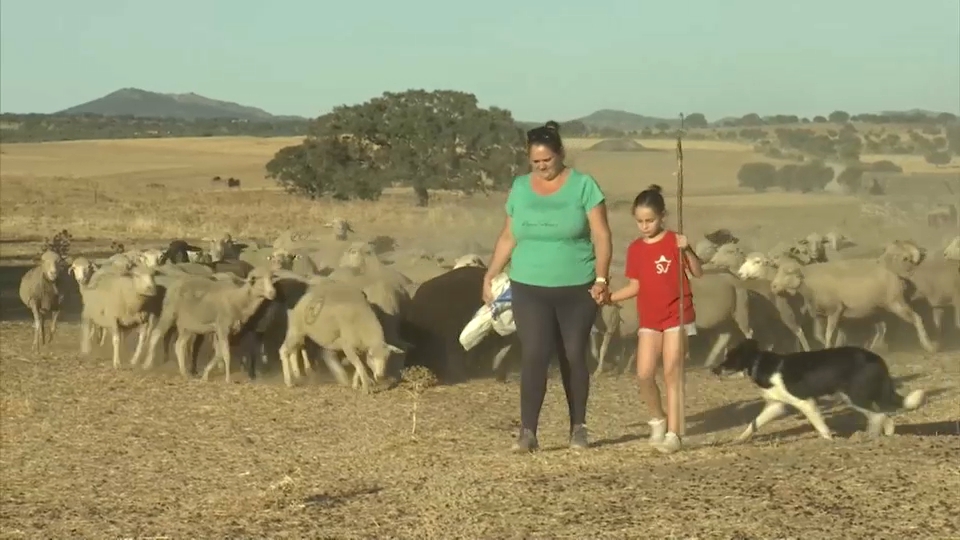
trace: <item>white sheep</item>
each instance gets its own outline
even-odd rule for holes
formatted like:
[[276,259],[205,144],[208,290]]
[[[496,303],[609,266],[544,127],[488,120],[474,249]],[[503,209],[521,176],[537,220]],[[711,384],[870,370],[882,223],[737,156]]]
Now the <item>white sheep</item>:
[[943,257],[948,260],[956,261],[960,261],[960,236],[955,236],[952,240],[943,250]]
[[[910,307],[905,296],[905,283],[901,278],[877,260],[865,259],[854,259],[813,264],[806,266],[795,264],[782,264],[771,283],[771,289],[777,295],[801,296],[807,310],[814,318],[817,337],[823,336],[823,342],[826,347],[833,347],[835,333],[841,318],[859,319],[874,315],[879,310],[886,310],[914,326],[924,350],[935,352],[938,347],[930,341],[920,316]],[[873,346],[882,335],[882,329],[878,327]],[[826,319],[825,332],[820,321]]]
[[127,271],[115,270],[98,272],[95,276],[81,270],[83,261],[74,261],[71,270],[78,281],[83,301],[81,317],[81,353],[90,355],[92,334],[96,328],[111,330],[113,349],[113,367],[120,368],[120,348],[122,337],[121,329],[138,327],[138,342],[130,363],[134,366],[138,364],[159,311],[159,305],[152,301],[158,293],[154,269],[141,266],[136,266]]
[[733,329],[737,328],[744,337],[750,338],[754,335],[750,326],[749,305],[749,297],[747,291],[739,285],[737,277],[727,273],[705,274],[699,278],[689,280],[696,314],[695,324],[697,328],[713,330],[719,333],[708,355],[705,363],[706,367],[712,367],[721,356],[722,352],[729,344],[733,336]]
[[165,257],[165,251],[151,248],[142,250],[130,250],[113,255],[107,259],[108,265],[112,265],[120,268],[124,270],[128,270],[134,266],[139,265],[149,268],[156,268],[163,264]]
[[264,300],[272,300],[276,293],[272,282],[273,277],[269,269],[257,268],[249,273],[242,286],[237,286],[230,280],[219,280],[197,277],[186,277],[176,281],[167,288],[160,316],[152,334],[146,368],[153,366],[155,351],[159,342],[172,327],[176,326],[178,333],[175,349],[180,372],[184,376],[188,376],[186,365],[187,352],[186,348],[193,336],[201,334],[214,334],[216,339],[215,346],[216,353],[204,370],[203,378],[207,379],[210,372],[221,359],[224,364],[226,381],[230,383],[230,369],[231,357],[229,339],[230,335],[237,332],[254,314]]
[[306,337],[324,349],[324,360],[340,381],[346,378],[342,367],[335,357],[336,351],[341,351],[355,368],[354,387],[361,386],[364,392],[371,392],[371,381],[360,355],[365,353],[367,362],[373,373],[373,378],[375,382],[385,374],[390,353],[403,354],[403,350],[386,342],[380,321],[361,290],[348,284],[319,280],[314,282],[290,312],[286,337],[280,351],[285,385],[292,386],[294,378],[300,378],[299,359]]
[[339,241],[346,241],[349,232],[354,232],[350,224],[347,220],[340,218],[335,218],[323,225],[324,227],[333,228],[334,238]]
[[[19,296],[24,305],[31,311],[34,321],[34,350],[39,353],[41,345],[52,341],[55,334],[63,297],[59,290],[57,285],[62,259],[57,253],[47,250],[41,256],[40,263],[26,272],[21,279],[19,286]],[[46,334],[45,322],[49,317],[50,323],[50,334]]]
[[[306,250],[293,248],[291,251],[285,248],[277,248],[268,256],[268,260],[273,270],[287,270],[303,276],[309,277],[321,274],[321,267],[317,265],[314,254]],[[323,270],[329,273],[330,269],[324,266]]]
[[370,244],[365,242],[355,242],[344,252],[339,262],[339,267],[331,276],[348,274],[356,274],[376,275],[382,277],[392,283],[397,283],[405,287],[413,286],[413,281],[403,274],[384,265],[377,256]]
[[738,277],[750,290],[759,294],[773,305],[782,322],[796,337],[804,351],[812,350],[802,326],[797,319],[797,314],[785,297],[773,293],[771,284],[777,273],[777,264],[765,254],[757,252],[752,252],[746,256],[743,263],[736,271]]
[[[597,364],[594,374],[596,376],[602,373],[610,343],[615,336],[619,336],[622,320],[620,312],[621,306],[618,304],[608,304],[600,307],[594,325],[591,329],[591,352],[596,360]],[[496,370],[500,363],[495,360],[495,365],[494,370]]]
[[[68,271],[74,277],[78,284],[78,288],[82,290],[83,287],[89,285],[95,275],[100,275],[96,272],[100,269],[96,264],[84,257],[77,257],[72,261]],[[106,328],[94,325],[94,329],[98,334],[98,342],[101,347],[104,344],[106,336]]]

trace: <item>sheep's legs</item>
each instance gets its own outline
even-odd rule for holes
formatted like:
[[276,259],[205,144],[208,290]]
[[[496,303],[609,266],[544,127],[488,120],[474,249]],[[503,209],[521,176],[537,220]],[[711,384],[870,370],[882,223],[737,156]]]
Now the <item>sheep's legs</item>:
[[80,343],[81,354],[85,355],[89,355],[91,351],[91,341],[94,330],[92,323],[87,317],[81,315],[80,328],[81,345]]
[[942,336],[943,332],[943,326],[942,326],[944,311],[944,307],[932,307],[932,316],[933,322],[939,336]]
[[732,336],[729,332],[725,332],[718,335],[716,340],[708,355],[705,363],[705,367],[713,367],[715,364],[721,353],[728,345],[732,337]]
[[373,382],[366,371],[364,363],[359,356],[356,351],[349,347],[345,347],[343,352],[347,358],[355,368],[360,377],[360,385],[365,393],[372,393],[371,383]]
[[811,351],[810,345],[805,335],[805,333],[802,327],[797,326],[794,332],[800,344],[803,351],[807,352]]
[[935,353],[938,349],[937,344],[931,341],[926,331],[921,317],[904,302],[897,302],[890,306],[890,311],[905,321],[912,324],[916,329],[921,346],[929,353]]
[[116,370],[120,368],[120,349],[122,337],[121,329],[115,321],[110,329],[111,333],[113,349],[113,366]]
[[874,331],[874,335],[869,345],[868,349],[873,350],[877,350],[883,344],[885,345],[886,324],[882,321],[878,321],[875,325]]
[[[189,377],[189,375],[186,364],[188,348],[192,341],[191,339],[192,335],[182,331],[179,331],[174,346],[174,352],[177,359],[179,370],[182,376]],[[148,356],[148,363],[150,360],[150,356]]]
[[512,344],[507,343],[495,354],[493,361],[493,370],[496,374],[497,380],[503,382],[506,378],[506,374],[500,370],[503,361],[512,348]]
[[58,320],[60,312],[59,310],[51,311],[51,316],[50,320],[51,322],[50,327],[50,331],[47,337],[47,343],[51,343],[56,332]]
[[229,334],[222,332],[216,332],[216,341],[218,352],[214,357],[207,365],[204,370],[203,379],[208,380],[209,374],[216,365],[218,359],[223,362],[225,373],[225,383],[231,383],[231,364],[232,356],[229,341]]
[[840,319],[842,315],[842,310],[837,310],[827,315],[827,318],[825,334],[825,348],[832,348],[836,337],[835,336]]
[[325,363],[339,384],[343,386],[348,386],[350,382],[348,377],[346,371],[341,364],[335,350],[324,348],[322,352],[322,357]]
[[140,359],[144,352],[144,348],[150,336],[152,328],[152,324],[150,321],[140,325],[138,329],[138,340],[133,354],[130,361],[130,366],[136,366],[140,364]]
[[34,306],[31,306],[31,310],[34,318],[34,336],[33,343],[35,352],[39,353],[41,344],[43,339],[44,329],[43,320],[38,308]]
[[600,373],[609,349],[609,346],[613,336],[612,333],[607,332],[603,334],[599,350],[598,364],[597,369],[597,373]]

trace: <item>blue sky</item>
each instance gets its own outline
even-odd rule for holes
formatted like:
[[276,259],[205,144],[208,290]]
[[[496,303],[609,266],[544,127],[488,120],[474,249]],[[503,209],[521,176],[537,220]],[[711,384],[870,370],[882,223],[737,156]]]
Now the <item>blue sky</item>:
[[506,107],[522,120],[571,119],[605,107],[660,117],[702,111],[710,120],[747,113],[816,115],[839,109],[856,112],[920,108],[960,112],[960,3],[956,0],[803,0],[682,0],[509,1],[456,2],[435,0],[380,1],[284,0],[163,0],[1,0],[0,5],[0,111],[52,113],[127,86],[162,92],[189,92],[263,108],[271,113],[316,116],[339,104],[361,102],[388,90],[452,88],[476,94],[482,104]]

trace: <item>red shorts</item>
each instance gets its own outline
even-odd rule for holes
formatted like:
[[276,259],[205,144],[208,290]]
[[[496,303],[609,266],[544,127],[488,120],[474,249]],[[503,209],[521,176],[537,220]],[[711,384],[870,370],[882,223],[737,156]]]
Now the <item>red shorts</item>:
[[[680,328],[681,324],[678,309],[678,305],[664,310],[657,310],[645,309],[639,313],[639,328],[659,332]],[[684,326],[693,325],[696,316],[694,310],[687,306],[683,314],[684,322]]]

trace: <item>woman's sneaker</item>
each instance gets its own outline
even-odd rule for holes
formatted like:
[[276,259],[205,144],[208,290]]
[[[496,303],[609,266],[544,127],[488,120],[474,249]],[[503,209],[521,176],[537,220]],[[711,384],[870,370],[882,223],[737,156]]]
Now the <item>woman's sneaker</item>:
[[655,445],[661,444],[664,440],[666,433],[666,421],[662,418],[649,420],[648,423],[651,429],[651,433],[648,441],[650,444]]
[[656,444],[655,447],[659,452],[666,454],[674,453],[682,449],[682,444],[678,435],[672,432],[668,432],[660,443]]
[[589,440],[587,428],[584,424],[578,424],[572,427],[569,446],[574,449],[584,449],[589,448]]

